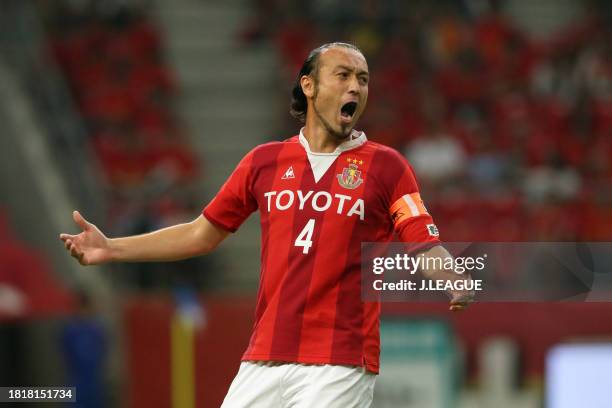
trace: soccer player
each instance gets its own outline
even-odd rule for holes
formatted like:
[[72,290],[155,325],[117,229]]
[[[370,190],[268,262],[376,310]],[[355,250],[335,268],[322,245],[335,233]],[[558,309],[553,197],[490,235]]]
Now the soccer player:
[[[256,147],[245,156],[215,197],[194,221],[138,236],[110,239],[75,211],[74,220],[83,231],[78,235],[60,234],[67,249],[83,266],[113,261],[171,261],[209,253],[231,233],[235,232],[251,213],[258,210],[261,221],[261,271],[253,332],[238,373],[227,394],[222,407],[370,407],[376,375],[379,370],[379,302],[361,301],[360,251],[362,241],[389,242],[395,232],[402,241],[416,243],[411,250],[433,258],[451,256],[440,244],[437,229],[421,200],[413,171],[405,159],[395,150],[368,140],[363,132],[353,130],[367,103],[369,76],[366,59],[357,47],[344,43],[330,43],[313,50],[303,64],[292,93],[291,114],[305,124],[299,134],[281,142],[271,142]],[[451,310],[461,310],[471,299],[471,292],[451,292]],[[426,275],[449,280],[458,279],[454,272],[428,270]]]

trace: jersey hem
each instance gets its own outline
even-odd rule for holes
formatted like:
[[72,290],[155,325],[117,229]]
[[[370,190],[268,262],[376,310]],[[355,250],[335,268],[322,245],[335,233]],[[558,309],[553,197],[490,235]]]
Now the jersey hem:
[[273,354],[275,355],[251,354],[246,354],[242,356],[241,361],[271,361],[292,363],[315,364],[344,365],[363,367],[368,371],[378,375],[380,366],[365,362],[360,358],[355,358],[352,356],[341,356],[332,360],[327,357],[321,356],[301,356],[297,358],[293,355]]

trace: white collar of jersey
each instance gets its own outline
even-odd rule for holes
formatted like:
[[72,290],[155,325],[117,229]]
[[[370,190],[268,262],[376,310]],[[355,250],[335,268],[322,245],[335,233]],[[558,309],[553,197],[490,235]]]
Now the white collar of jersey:
[[304,128],[300,128],[299,140],[309,155],[328,155],[337,156],[341,153],[355,148],[360,146],[367,141],[367,137],[363,131],[352,130],[348,140],[342,143],[336,148],[334,152],[329,153],[317,152],[312,152],[310,149],[309,144],[303,133]]

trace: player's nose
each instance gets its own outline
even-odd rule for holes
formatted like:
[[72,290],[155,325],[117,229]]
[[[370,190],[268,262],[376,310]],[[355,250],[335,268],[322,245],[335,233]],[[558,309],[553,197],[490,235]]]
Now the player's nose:
[[361,91],[359,81],[357,77],[353,75],[349,80],[348,87],[348,92],[351,94],[355,95],[359,95]]

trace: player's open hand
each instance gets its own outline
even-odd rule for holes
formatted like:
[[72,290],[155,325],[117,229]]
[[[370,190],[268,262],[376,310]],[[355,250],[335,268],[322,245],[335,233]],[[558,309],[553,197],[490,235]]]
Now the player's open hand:
[[73,235],[62,233],[58,236],[64,243],[71,256],[78,260],[81,265],[91,265],[103,263],[110,260],[110,254],[107,237],[93,224],[85,220],[78,211],[73,211],[73,217],[74,221],[80,228],[83,231],[77,235]]

